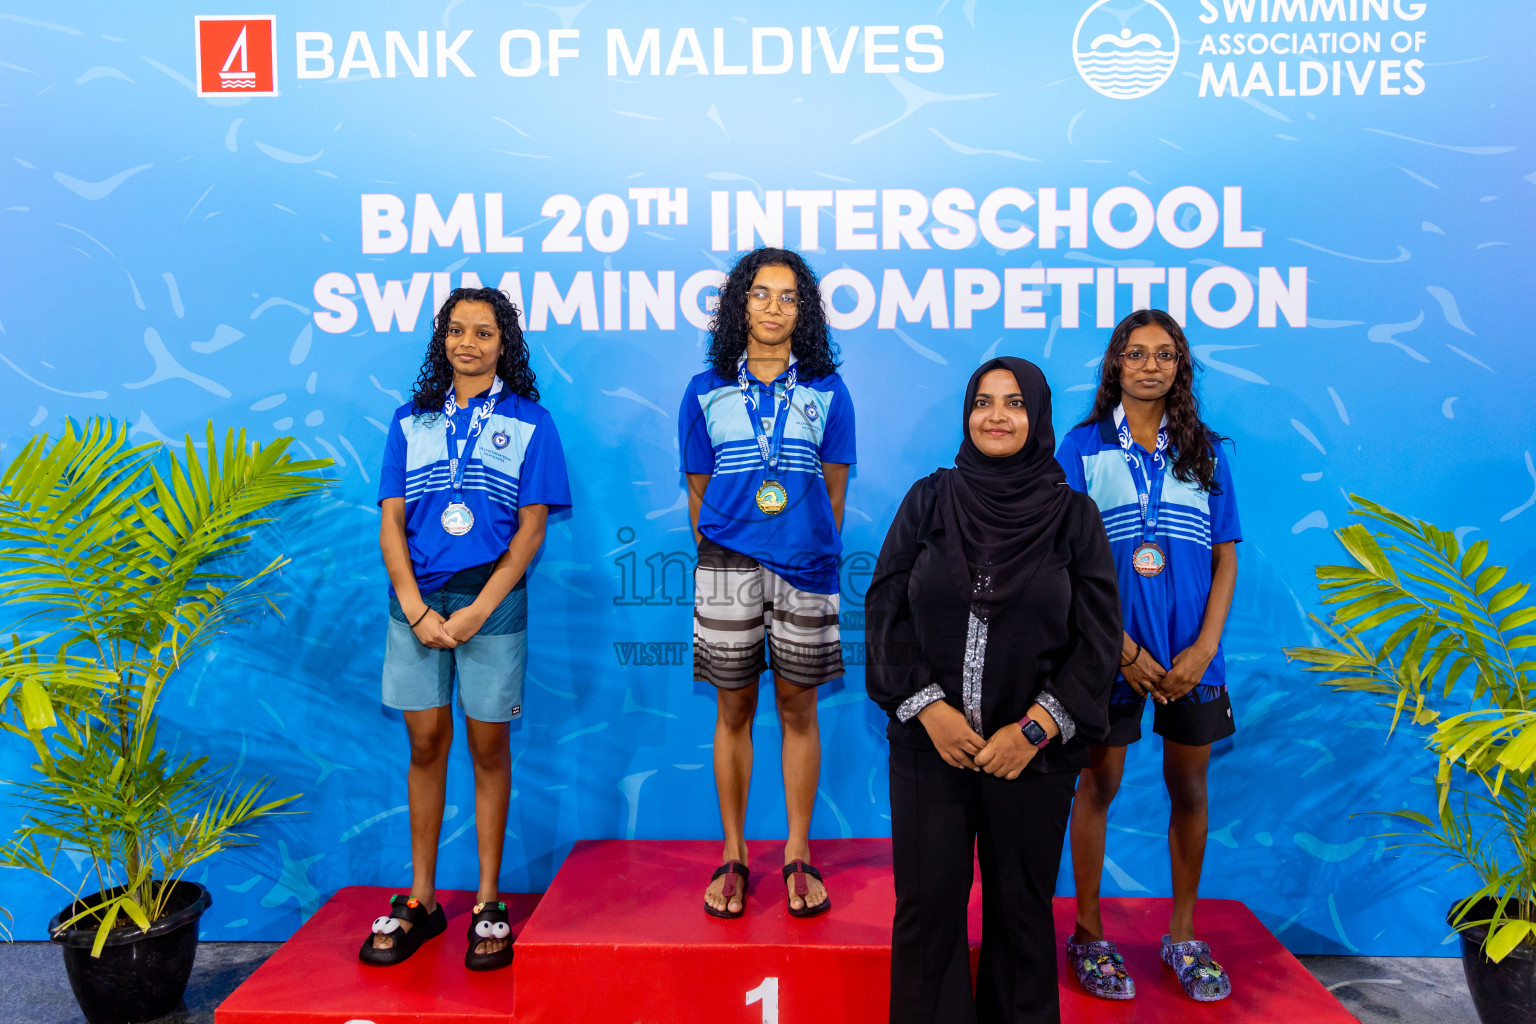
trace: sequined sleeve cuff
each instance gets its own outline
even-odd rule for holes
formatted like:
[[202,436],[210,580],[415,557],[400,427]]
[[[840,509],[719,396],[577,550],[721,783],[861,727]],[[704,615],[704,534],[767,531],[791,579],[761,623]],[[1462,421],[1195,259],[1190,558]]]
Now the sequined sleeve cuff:
[[896,716],[899,722],[907,723],[926,707],[935,702],[942,700],[944,695],[941,687],[937,684],[930,684],[901,703],[897,709]]
[[1064,743],[1071,740],[1077,731],[1075,721],[1056,697],[1047,691],[1042,691],[1036,698],[1037,702],[1056,722],[1060,733],[1059,740]]

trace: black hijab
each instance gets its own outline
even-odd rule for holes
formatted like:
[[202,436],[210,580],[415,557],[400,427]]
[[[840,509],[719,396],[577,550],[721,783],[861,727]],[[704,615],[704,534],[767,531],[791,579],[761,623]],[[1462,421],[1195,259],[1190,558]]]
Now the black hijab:
[[[937,501],[946,533],[946,554],[951,573],[962,594],[971,595],[973,609],[983,620],[1011,602],[1026,588],[1038,568],[1062,541],[1061,525],[1071,500],[1064,472],[1056,461],[1050,389],[1040,368],[1018,357],[996,357],[977,367],[967,386],[962,415],[962,440],[953,468],[938,478]],[[969,432],[969,419],[981,378],[994,369],[1005,369],[1014,375],[1028,415],[1028,438],[1020,451],[1005,457],[986,456],[974,445]]]

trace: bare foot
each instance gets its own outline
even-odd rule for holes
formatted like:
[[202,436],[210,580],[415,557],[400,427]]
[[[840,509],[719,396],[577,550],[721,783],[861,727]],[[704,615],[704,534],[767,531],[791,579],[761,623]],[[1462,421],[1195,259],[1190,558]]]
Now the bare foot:
[[818,906],[827,900],[827,892],[822,882],[814,876],[807,873],[803,875],[808,885],[808,891],[804,899],[795,894],[795,875],[791,874],[786,881],[790,908],[796,910]]
[[[498,952],[512,943],[510,935],[505,938],[482,938],[476,942],[473,951],[476,955],[486,955]],[[486,903],[496,902],[495,897],[490,900],[479,900],[472,913],[478,914]]]
[[[740,875],[730,872],[725,872],[711,882],[706,891],[705,901],[713,909],[733,914],[741,912],[744,905],[745,886]],[[728,901],[723,893],[728,881],[734,881],[734,892]]]
[[507,939],[493,939],[483,939],[477,942],[474,952],[478,955],[485,955],[498,952],[507,946],[511,940]]

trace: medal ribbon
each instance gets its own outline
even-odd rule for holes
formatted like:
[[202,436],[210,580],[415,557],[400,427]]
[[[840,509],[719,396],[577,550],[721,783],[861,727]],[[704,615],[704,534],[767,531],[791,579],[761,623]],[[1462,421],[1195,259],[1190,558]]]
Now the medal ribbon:
[[774,424],[772,441],[765,434],[758,411],[753,386],[750,381],[745,359],[739,368],[738,385],[742,393],[748,418],[753,428],[760,455],[767,470],[766,480],[778,480],[777,469],[792,396],[797,380],[797,367],[790,365],[785,392],[781,404],[775,389]]
[[1137,491],[1140,514],[1143,522],[1143,536],[1145,543],[1154,541],[1166,467],[1165,454],[1169,445],[1166,414],[1160,424],[1154,452],[1150,455],[1151,467],[1144,466],[1141,457],[1137,454],[1133,437],[1122,405],[1117,405],[1114,415],[1119,443]]
[[450,386],[445,399],[443,413],[446,423],[446,435],[450,466],[449,466],[451,497],[452,503],[460,503],[463,476],[476,441],[485,423],[492,414],[499,394],[503,388],[503,382],[497,377],[487,396],[479,402],[472,400],[468,407],[471,412],[470,422],[467,428],[462,452],[455,451],[455,416],[458,411],[454,387]]

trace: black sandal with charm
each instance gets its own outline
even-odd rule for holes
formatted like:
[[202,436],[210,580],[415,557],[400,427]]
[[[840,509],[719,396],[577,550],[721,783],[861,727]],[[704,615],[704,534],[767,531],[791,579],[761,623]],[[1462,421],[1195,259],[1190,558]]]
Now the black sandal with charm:
[[[503,968],[510,965],[514,958],[514,948],[507,908],[504,902],[475,904],[468,930],[468,947],[465,957],[465,968],[477,971],[487,971]],[[477,953],[476,948],[481,942],[502,940],[506,944],[495,952]]]
[[[417,899],[395,894],[391,899],[391,910],[389,915],[376,918],[359,952],[359,959],[365,963],[384,966],[398,964],[412,956],[423,943],[443,933],[446,929],[446,916],[440,903],[429,913],[423,909]],[[373,945],[374,935],[386,935],[393,939],[392,945],[381,948]],[[409,931],[400,927],[401,921],[410,924]]]

